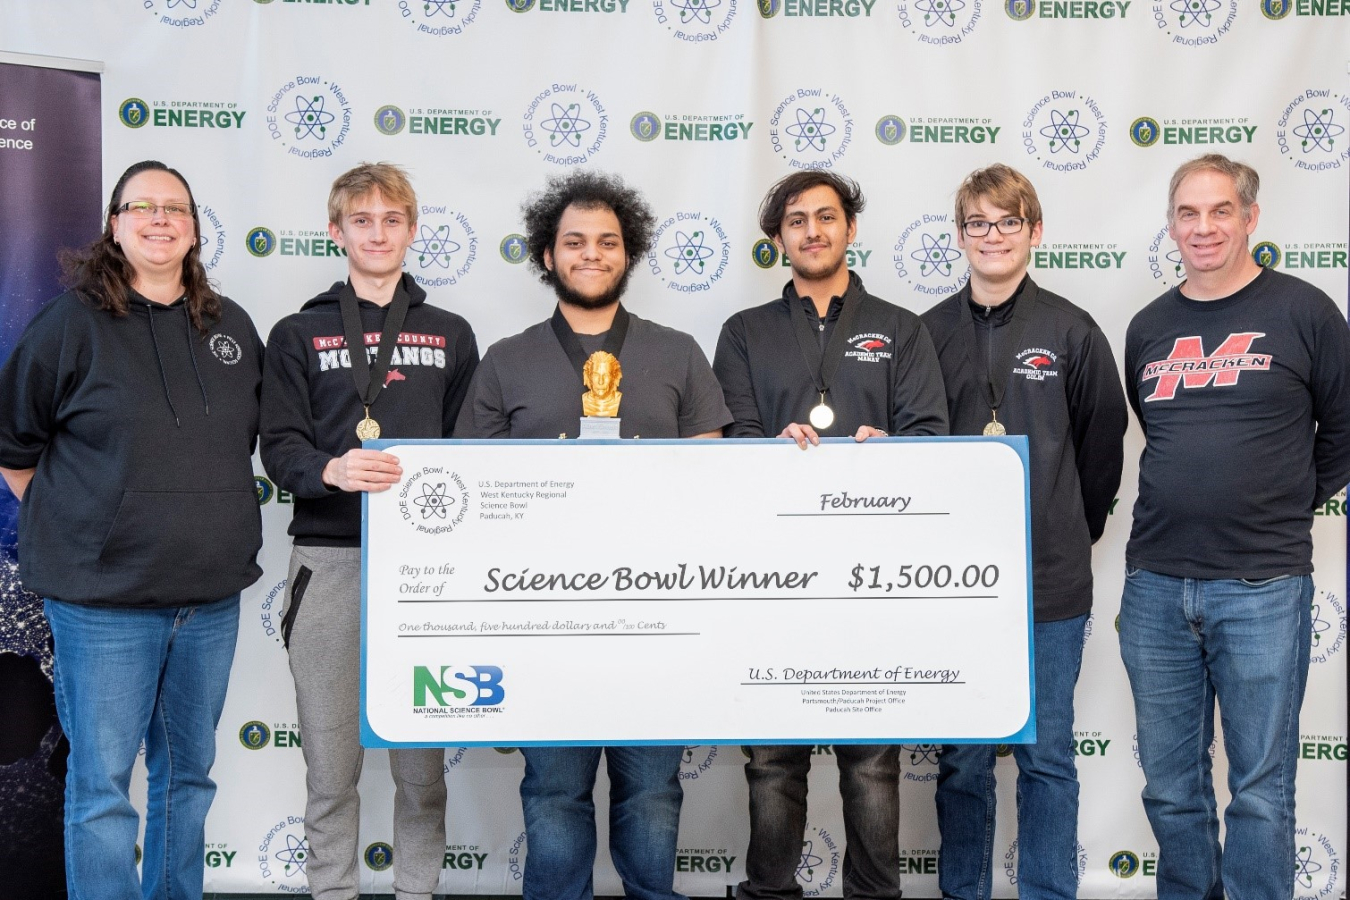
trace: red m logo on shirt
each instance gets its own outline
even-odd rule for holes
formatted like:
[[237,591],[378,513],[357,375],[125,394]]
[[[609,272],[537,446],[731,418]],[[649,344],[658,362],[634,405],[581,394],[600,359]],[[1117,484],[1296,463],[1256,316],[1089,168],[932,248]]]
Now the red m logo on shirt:
[[1270,354],[1253,354],[1248,352],[1254,339],[1264,337],[1264,333],[1249,332],[1232,334],[1209,356],[1205,355],[1201,338],[1197,336],[1177,338],[1167,359],[1149,363],[1144,367],[1141,383],[1156,378],[1157,384],[1152,394],[1145,398],[1145,402],[1174,399],[1179,384],[1183,383],[1186,388],[1204,388],[1213,383],[1215,387],[1236,385],[1241,372],[1251,370],[1269,371],[1272,358]]

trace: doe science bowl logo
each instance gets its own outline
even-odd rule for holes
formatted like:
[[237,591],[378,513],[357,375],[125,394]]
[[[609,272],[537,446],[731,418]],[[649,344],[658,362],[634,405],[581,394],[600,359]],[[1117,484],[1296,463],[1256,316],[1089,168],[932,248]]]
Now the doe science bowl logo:
[[653,0],[652,7],[658,25],[663,26],[671,37],[690,43],[703,43],[716,41],[729,31],[738,9],[736,0]]
[[664,219],[657,228],[647,258],[649,270],[662,281],[666,289],[688,294],[707,291],[724,276],[730,257],[730,245],[725,228],[717,218],[698,211],[681,211]]
[[1340,896],[1340,875],[1343,864],[1333,843],[1327,836],[1304,827],[1295,829],[1295,869],[1294,900],[1326,900]]
[[[1003,856],[1002,865],[1005,877],[1010,885],[1016,886],[1018,882],[1018,840],[1014,839]],[[1077,883],[1081,885],[1082,880],[1086,872],[1088,862],[1088,858],[1085,846],[1080,841],[1076,845],[1076,873]]]
[[1347,629],[1346,610],[1341,598],[1329,591],[1321,591],[1313,598],[1311,611],[1312,627],[1310,661],[1314,664],[1325,664],[1343,648],[1346,639]]
[[1184,264],[1180,253],[1170,235],[1169,226],[1164,225],[1153,237],[1148,246],[1147,257],[1150,272],[1154,280],[1162,287],[1169,287],[1185,279]]
[[412,26],[417,33],[438,37],[455,36],[460,34],[477,19],[481,6],[481,0],[398,0],[398,15]]
[[808,823],[802,844],[800,860],[796,872],[796,879],[802,889],[804,897],[821,897],[836,884],[842,854],[835,837],[825,829],[813,826]]
[[1238,15],[1238,0],[1162,0],[1153,3],[1151,11],[1156,28],[1170,44],[1192,47],[1201,47],[1215,44],[1230,31]]
[[527,145],[541,155],[545,162],[566,166],[579,165],[591,160],[600,151],[608,132],[608,114],[598,95],[576,84],[561,84],[555,83],[536,94],[523,116],[522,128]]
[[260,874],[279,892],[294,894],[307,894],[308,890],[306,870],[310,854],[307,839],[304,832],[304,817],[288,815],[270,827],[258,845],[258,861]]
[[269,228],[258,226],[249,231],[245,237],[246,247],[251,256],[262,258],[271,255],[277,248],[278,243],[276,234]]
[[897,13],[902,27],[921,43],[940,46],[960,44],[964,39],[972,34],[982,17],[983,0],[901,0],[897,5]]
[[956,225],[949,213],[929,213],[916,218],[905,227],[894,244],[892,259],[897,276],[916,291],[938,298],[947,296],[961,289],[969,275],[969,266],[957,242]]
[[184,28],[200,26],[218,13],[222,0],[142,0],[143,9],[151,14],[159,23],[176,28]]
[[708,772],[718,755],[718,746],[685,746],[678,775],[679,780],[683,782],[690,781],[695,781]]
[[1275,134],[1280,154],[1291,161],[1295,167],[1305,171],[1325,171],[1341,169],[1350,157],[1350,141],[1345,138],[1346,122],[1350,120],[1350,95],[1335,93],[1328,89],[1307,89],[1287,104],[1277,122]]
[[1031,109],[1023,122],[1022,140],[1025,152],[1044,168],[1059,172],[1082,171],[1099,157],[1107,138],[1107,121],[1098,103],[1091,97],[1075,91],[1056,91],[1042,97]]
[[782,157],[794,169],[831,168],[842,159],[852,142],[854,127],[852,115],[842,98],[821,88],[799,88],[786,96],[777,104],[769,121],[769,137],[774,152]]
[[214,270],[219,264],[225,252],[227,236],[220,217],[214,209],[207,205],[202,205],[198,207],[200,226],[201,261],[208,272]]
[[465,520],[470,504],[469,492],[463,479],[455,472],[446,473],[443,467],[427,466],[412,474],[400,488],[398,504],[401,518],[417,531],[426,534],[449,534]]
[[478,237],[464,213],[451,210],[444,206],[423,205],[416,227],[416,233],[405,260],[407,269],[424,289],[455,285],[468,274],[477,257]]
[[128,128],[141,128],[149,122],[150,118],[149,106],[145,101],[139,98],[134,97],[124,100],[120,105],[118,111],[119,120]]
[[316,75],[300,75],[285,83],[273,93],[266,108],[266,121],[269,134],[275,144],[285,148],[289,155],[307,159],[331,157],[334,151],[344,143],[352,125],[352,107],[338,83]]
[[244,748],[250,750],[259,750],[268,746],[271,739],[271,729],[262,722],[254,720],[245,723],[239,730],[239,741]]

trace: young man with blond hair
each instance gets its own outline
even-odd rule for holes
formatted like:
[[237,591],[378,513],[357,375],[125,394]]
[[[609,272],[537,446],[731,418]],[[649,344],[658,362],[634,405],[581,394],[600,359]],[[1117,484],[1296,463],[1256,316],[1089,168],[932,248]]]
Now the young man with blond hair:
[[[1089,314],[1063,298],[1040,287],[1028,274],[1032,248],[1040,243],[1043,229],[1041,206],[1033,185],[1007,165],[994,165],[968,175],[956,194],[958,242],[970,262],[970,280],[960,291],[923,314],[942,365],[952,435],[1025,435],[1029,438],[1037,743],[1012,747],[1018,770],[1018,892],[1025,900],[1068,900],[1077,896],[1078,783],[1074,761],[1073,697],[1081,663],[1085,624],[1092,605],[1092,545],[1101,535],[1120,479],[1127,412],[1110,344]],[[939,887],[950,900],[986,900],[991,897],[996,749],[993,745],[960,744],[943,747],[936,795],[941,845]]]
[[[306,768],[307,877],[314,900],[355,900],[359,893],[357,785],[364,755],[359,741],[361,553],[361,493],[388,490],[403,473],[395,455],[361,448],[363,437],[448,438],[479,358],[473,333],[464,318],[425,303],[427,294],[401,267],[416,230],[417,200],[404,170],[382,162],[358,166],[335,180],[328,202],[330,235],[347,253],[348,276],[275,325],[268,340],[262,394],[260,441],[263,465],[278,487],[294,494],[293,549],[281,626],[295,683]],[[390,750],[390,766],[395,785],[393,836],[395,896],[401,900],[428,900],[438,885],[444,852],[446,795],[442,748]]]

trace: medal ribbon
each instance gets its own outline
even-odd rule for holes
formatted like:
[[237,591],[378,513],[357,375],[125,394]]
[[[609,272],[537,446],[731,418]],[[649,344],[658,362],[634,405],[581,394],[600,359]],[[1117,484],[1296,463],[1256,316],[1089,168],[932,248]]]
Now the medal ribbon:
[[[1012,295],[1016,298],[1012,319],[1012,327],[1007,344],[1010,349],[1006,363],[990,366],[994,361],[981,351],[974,313],[970,306],[969,285],[963,290],[962,305],[965,315],[965,329],[968,352],[971,363],[977,367],[977,371],[983,370],[985,383],[988,387],[988,401],[994,419],[1004,399],[1011,374],[1011,362],[1022,333],[1031,316],[1039,292],[1033,283],[1027,282],[1026,289]],[[994,371],[1003,371],[996,385],[994,377]]]
[[[579,380],[583,380],[583,371],[587,356],[579,340],[561,312],[560,304],[555,310],[550,322],[553,331],[562,348],[571,362]],[[610,353],[617,359],[624,343],[629,325],[630,317],[625,308],[619,304],[614,319],[600,350]]]
[[410,305],[410,299],[400,278],[387,315],[378,346],[374,366],[370,364],[366,350],[358,300],[350,281],[345,284],[338,297],[343,323],[345,340],[350,356],[352,377],[357,394],[366,410],[365,416],[369,418],[369,409],[384,387],[385,376]]
[[812,330],[812,324],[806,310],[799,305],[795,307],[790,303],[789,312],[793,322],[794,331],[802,358],[812,380],[812,384],[824,403],[824,398],[843,358],[848,339],[861,301],[851,289],[845,293],[840,314],[822,355],[817,337]]

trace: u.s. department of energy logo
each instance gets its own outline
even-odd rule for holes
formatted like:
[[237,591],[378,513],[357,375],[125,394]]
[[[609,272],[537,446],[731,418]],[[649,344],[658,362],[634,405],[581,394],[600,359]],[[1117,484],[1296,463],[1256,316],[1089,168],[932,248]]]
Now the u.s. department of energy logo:
[[1030,257],[1030,266],[1037,269],[1056,269],[1105,271],[1122,269],[1128,251],[1119,250],[1116,243],[1047,243],[1033,248]]
[[1350,120],[1350,94],[1336,93],[1328,89],[1307,89],[1287,104],[1277,121],[1275,135],[1280,154],[1292,161],[1295,167],[1305,171],[1325,171],[1341,169],[1350,157],[1350,140],[1346,139],[1346,122]]
[[1132,5],[1132,0],[1102,0],[1098,2],[1081,2],[1077,0],[1004,0],[1003,7],[1006,14],[1015,21],[1025,21],[1035,17],[1046,19],[1107,20],[1126,19]]
[[189,28],[203,25],[220,11],[221,0],[142,0],[142,8],[153,16],[159,23],[176,28]]
[[1215,44],[1230,31],[1238,15],[1238,0],[1161,0],[1152,4],[1152,16],[1156,26],[1153,30],[1160,33],[1172,44],[1193,47],[1201,47]]
[[338,83],[318,75],[301,75],[290,80],[273,92],[266,107],[268,132],[274,143],[285,148],[288,154],[307,159],[331,157],[334,151],[344,143],[352,125],[352,107]]
[[1059,172],[1082,171],[1099,157],[1107,138],[1107,120],[1099,104],[1091,97],[1076,91],[1061,91],[1055,90],[1039,99],[1024,119],[1022,135],[1024,149],[1041,167]]
[[982,18],[983,0],[901,0],[897,4],[897,13],[902,27],[921,43],[938,46],[957,45],[971,35]]
[[608,133],[608,114],[597,94],[576,84],[553,83],[535,95],[524,114],[522,128],[527,146],[537,151],[545,162],[566,166],[578,165],[590,161],[600,150]]
[[1147,260],[1152,278],[1163,287],[1169,287],[1185,279],[1184,264],[1180,253],[1170,235],[1169,225],[1164,225],[1154,235],[1147,247]]
[[435,535],[450,533],[466,519],[471,504],[466,482],[456,473],[437,466],[426,466],[410,476],[402,485],[398,497],[401,518],[418,532]]
[[761,238],[752,245],[751,252],[752,259],[756,266],[762,269],[769,269],[775,267],[778,263],[780,254],[776,245],[773,241],[767,238]]
[[271,826],[257,846],[257,855],[260,875],[279,892],[294,894],[308,894],[306,868],[311,854],[304,831],[304,816],[287,815]]
[[528,257],[528,246],[525,236],[517,233],[512,233],[504,237],[499,245],[499,253],[502,259],[508,263],[515,265],[525,262]]
[[1259,126],[1249,124],[1247,117],[1201,118],[1190,117],[1157,119],[1145,116],[1138,118],[1131,123],[1129,133],[1132,143],[1140,147],[1150,147],[1157,144],[1183,146],[1193,145],[1252,144]]
[[874,133],[878,140],[885,145],[892,146],[899,144],[905,139],[907,125],[903,119],[896,115],[888,114],[881,117],[877,122],[874,128]]
[[394,852],[392,847],[389,843],[376,841],[367,846],[362,854],[362,858],[366,866],[373,871],[380,872],[385,871],[392,867],[394,860]]
[[271,501],[275,495],[276,491],[274,484],[266,476],[255,475],[255,492],[257,500],[260,506],[264,505]]
[[774,152],[780,155],[793,169],[830,168],[842,160],[852,141],[854,127],[852,115],[842,98],[821,88],[798,88],[778,102],[769,120],[769,138]]
[[1270,241],[1261,241],[1252,247],[1251,253],[1254,261],[1260,266],[1267,268],[1278,268],[1282,258],[1282,251],[1278,244]]
[[245,723],[239,730],[239,741],[244,748],[250,750],[258,750],[267,747],[271,739],[271,732],[267,725],[260,721],[253,720]]
[[757,9],[762,19],[770,19],[776,16],[780,10],[782,5],[782,0],[756,0]]
[[638,140],[644,142],[650,142],[660,138],[662,129],[662,122],[659,116],[649,111],[641,111],[633,116],[630,122],[630,133]]
[[653,0],[652,7],[657,22],[672,38],[691,43],[713,43],[729,31],[738,11],[738,0]]
[[261,226],[257,226],[249,231],[245,237],[246,248],[251,255],[259,258],[269,256],[277,249],[277,236],[271,229]]
[[697,745],[685,747],[680,766],[678,777],[681,782],[695,781],[708,772],[718,755],[719,748],[715,746],[706,746]]
[[1325,900],[1340,896],[1340,890],[1342,862],[1332,841],[1325,834],[1303,827],[1295,830],[1294,883],[1294,900]]
[[1141,871],[1141,859],[1139,855],[1131,850],[1120,850],[1115,852],[1109,857],[1107,865],[1110,872],[1118,878],[1125,879],[1133,877]]
[[378,108],[373,116],[373,120],[377,131],[387,136],[392,136],[403,131],[407,123],[407,116],[400,107],[393,105],[385,105]]
[[[1010,885],[1016,886],[1018,882],[1018,840],[1014,839],[1003,856],[1002,865],[1005,877]],[[1077,883],[1081,885],[1082,880],[1086,872],[1088,858],[1085,846],[1081,842],[1077,842],[1075,847],[1076,873]]]
[[218,213],[210,205],[198,205],[199,226],[199,241],[201,249],[201,260],[205,269],[210,272],[218,266],[225,252],[227,236]]
[[118,118],[127,128],[141,128],[150,121],[150,110],[148,104],[140,98],[132,97],[123,101],[118,107]]
[[397,15],[412,26],[417,33],[437,37],[455,36],[463,33],[466,28],[475,22],[480,10],[482,0],[401,0],[397,5]]
[[1035,4],[1034,0],[1004,0],[1003,4],[1004,10],[1008,17],[1016,21],[1025,21],[1033,17],[1035,13]]
[[1264,17],[1271,20],[1281,20],[1288,16],[1294,6],[1292,0],[1260,0],[1259,6]]
[[680,211],[663,219],[657,227],[647,258],[649,270],[663,282],[666,289],[684,293],[707,292],[724,275],[730,259],[730,245],[725,228],[717,218],[698,211]]
[[1140,147],[1150,147],[1157,143],[1161,136],[1162,130],[1157,120],[1150,117],[1139,117],[1131,123],[1129,133],[1132,143]]
[[803,838],[800,858],[796,872],[796,880],[801,887],[804,897],[823,897],[836,883],[842,856],[838,843],[833,834],[823,828],[813,826],[808,822]]
[[916,291],[935,297],[945,297],[961,289],[969,275],[969,266],[957,242],[956,225],[949,213],[929,213],[914,219],[902,230],[893,247],[892,261],[897,275]]
[[432,288],[456,285],[470,270],[477,257],[478,238],[466,215],[445,206],[422,205],[414,237],[405,260],[407,270],[423,288]]

